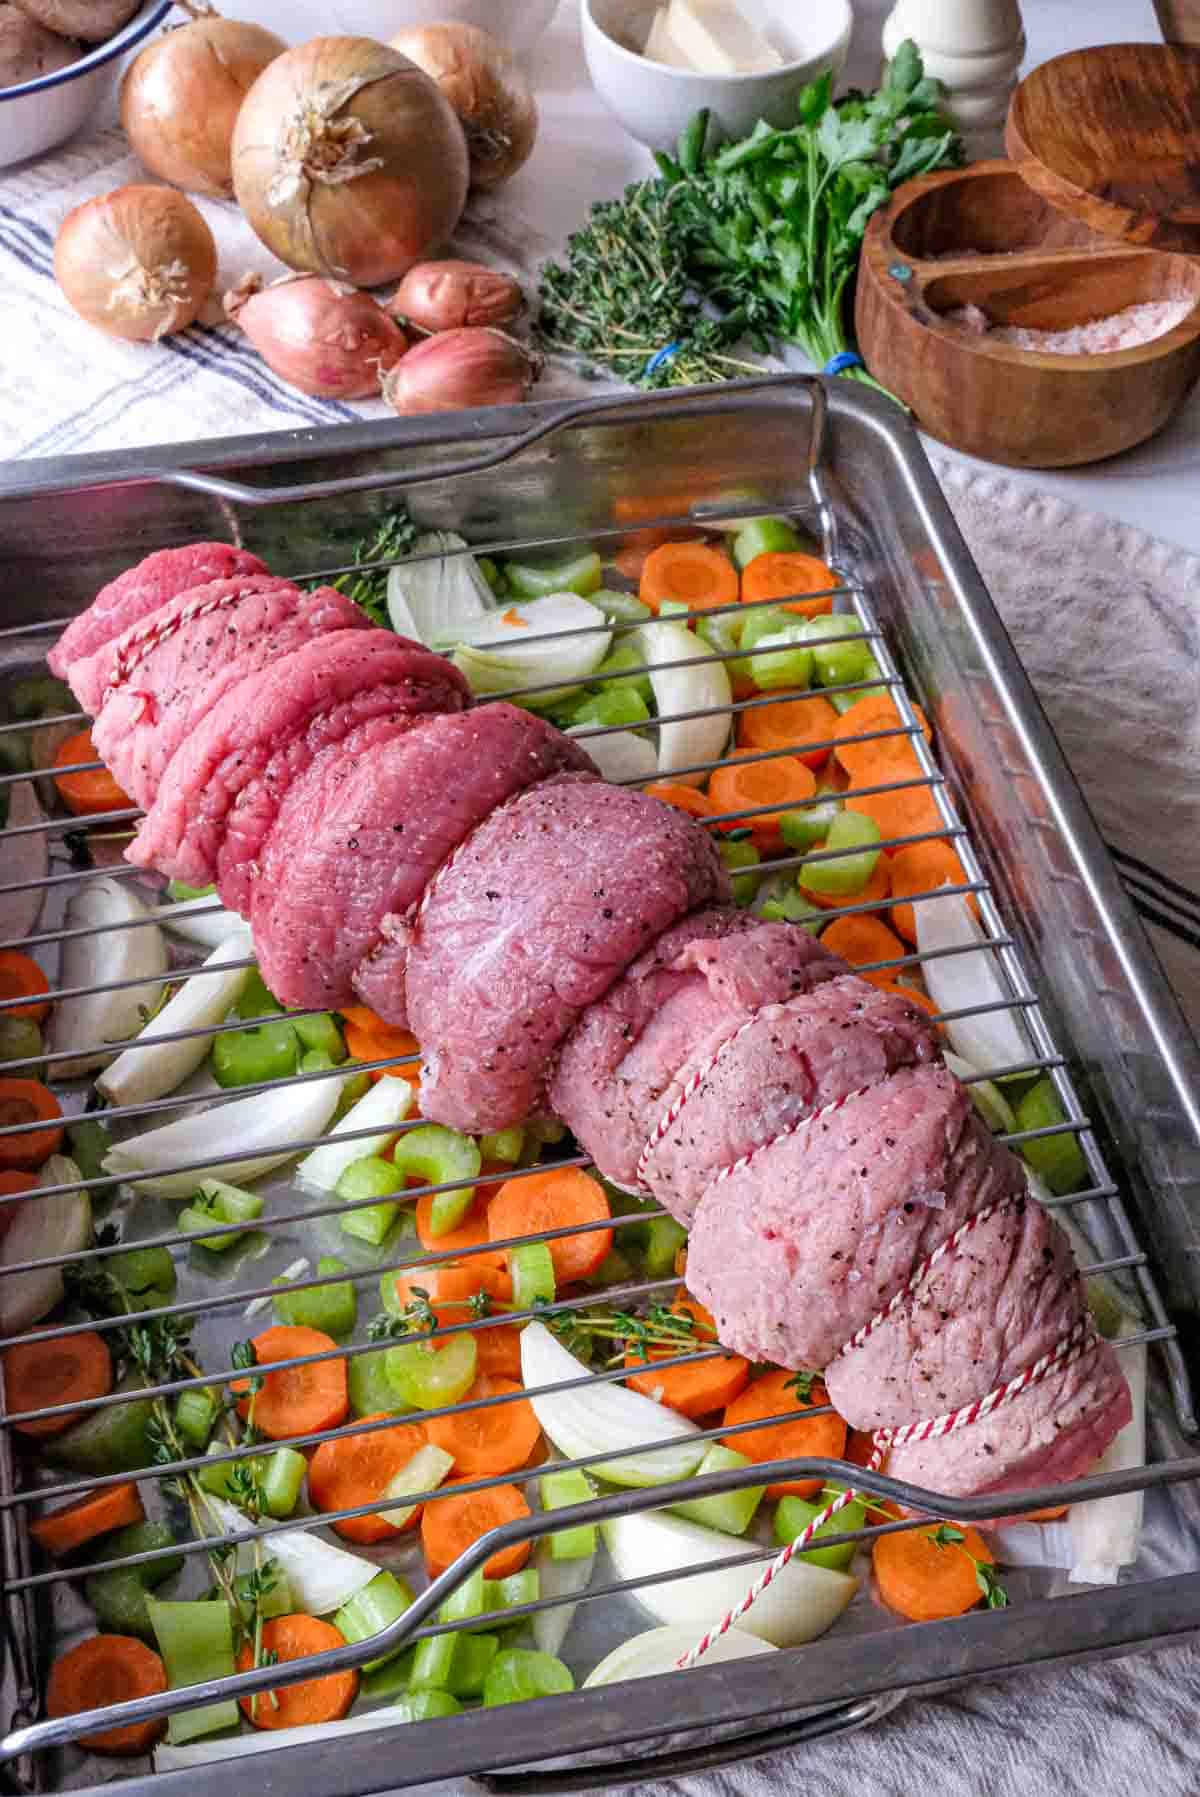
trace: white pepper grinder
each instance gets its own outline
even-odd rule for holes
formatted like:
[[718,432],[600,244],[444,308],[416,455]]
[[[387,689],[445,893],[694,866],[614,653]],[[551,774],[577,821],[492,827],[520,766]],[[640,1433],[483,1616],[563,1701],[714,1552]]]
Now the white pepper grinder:
[[897,0],[883,30],[883,55],[889,61],[903,41],[911,38],[920,50],[926,73],[942,82],[946,90],[945,106],[965,138],[968,157],[975,159],[1003,154],[1003,130],[1009,102],[1025,52],[1026,42],[1018,0]]

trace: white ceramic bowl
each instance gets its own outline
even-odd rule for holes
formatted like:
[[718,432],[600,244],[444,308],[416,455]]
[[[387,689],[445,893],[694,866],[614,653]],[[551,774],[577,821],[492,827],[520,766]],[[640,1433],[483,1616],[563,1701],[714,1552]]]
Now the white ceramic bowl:
[[93,47],[76,62],[50,75],[0,90],[0,167],[37,156],[71,137],[105,106],[113,91],[124,55],[144,40],[170,12],[172,0],[146,0],[136,14],[110,39]]
[[730,139],[747,135],[760,117],[783,127],[795,123],[794,100],[800,89],[827,69],[838,77],[848,54],[853,21],[849,0],[773,0],[784,41],[797,40],[804,53],[774,70],[740,75],[716,76],[677,69],[645,59],[634,47],[644,44],[654,17],[657,0],[580,0],[583,42],[590,75],[599,97],[632,137],[653,149],[673,149],[682,131],[700,109],[709,108],[715,125]]
[[560,0],[325,0],[320,31],[370,36],[384,42],[408,27],[451,21],[483,28],[507,48],[518,53],[528,50],[549,26]]

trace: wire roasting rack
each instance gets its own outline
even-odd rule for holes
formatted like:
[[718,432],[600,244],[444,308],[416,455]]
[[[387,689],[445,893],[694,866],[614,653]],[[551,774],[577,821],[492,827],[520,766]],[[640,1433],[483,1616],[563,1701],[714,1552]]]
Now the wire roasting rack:
[[[1065,1121],[1003,1138],[1018,1148],[1035,1135],[1074,1134],[1088,1166],[1087,1187],[1050,1202],[1075,1218],[1094,1251],[1087,1273],[1109,1275],[1141,1322],[1122,1342],[1153,1344],[1153,1452],[1148,1466],[1000,1499],[955,1500],[826,1459],[782,1462],[774,1474],[854,1481],[884,1499],[970,1521],[1142,1487],[1152,1494],[1146,1550],[1130,1586],[1049,1597],[1048,1574],[1015,1575],[1013,1607],[902,1633],[863,1595],[831,1637],[742,1666],[701,1667],[660,1696],[656,1679],[627,1687],[618,1706],[591,1690],[506,1711],[503,1741],[483,1712],[356,1736],[353,1755],[317,1742],[254,1761],[274,1772],[303,1750],[305,1780],[324,1797],[473,1772],[494,1787],[538,1791],[686,1770],[865,1724],[909,1692],[975,1675],[1151,1645],[1200,1626],[1200,1520],[1195,1409],[1186,1353],[1200,1294],[1200,1239],[1192,1210],[1200,1183],[1200,1061],[908,427],[881,402],[801,376],[652,401],[605,401],[478,414],[462,432],[427,423],[182,449],[150,465],[135,457],[101,472],[90,460],[0,468],[0,550],[8,564],[0,680],[37,667],[57,632],[102,581],[155,546],[218,535],[264,553],[274,572],[317,582],[360,570],[337,547],[409,492],[421,521],[462,530],[477,554],[543,550],[588,538],[606,559],[639,532],[784,511],[812,534],[838,577],[833,608],[867,636],[880,673],[861,689],[891,692],[901,721],[889,731],[912,741],[921,774],[845,795],[928,788],[940,827],[883,844],[952,838],[1006,994],[998,1004],[1020,1018],[1029,1056],[989,1075],[1045,1072],[1054,1083]],[[456,1627],[436,1619],[443,1600],[497,1549],[586,1522],[762,1481],[759,1465],[640,1492],[622,1490],[494,1530],[430,1585],[386,1634],[315,1657],[59,1721],[39,1721],[51,1632],[61,1647],[88,1630],[73,1568],[36,1561],[26,1528],[30,1512],[127,1479],[36,1471],[14,1442],[14,1427],[123,1405],[144,1394],[118,1389],[104,1397],[5,1414],[0,1439],[0,1532],[10,1729],[0,1756],[16,1789],[64,1788],[111,1780],[111,1766],[66,1746],[84,1734],[363,1663],[389,1646]],[[156,1397],[229,1384],[232,1345],[273,1295],[276,1276],[353,1205],[300,1187],[286,1170],[265,1182],[257,1254],[204,1259],[161,1202],[136,1199],[139,1175],[88,1178],[92,1203],[121,1212],[124,1248],[166,1246],[178,1260],[181,1296],[138,1320],[174,1319],[194,1330],[197,1370],[153,1388]],[[158,883],[125,864],[81,865],[76,833],[132,831],[138,812],[39,817],[0,836],[0,868],[14,866],[17,844],[45,839],[47,871],[29,880],[0,875],[0,905],[36,888],[42,899],[34,930],[10,941],[43,962],[54,999],[107,988],[63,988],[55,973],[63,943],[89,934],[62,922],[66,900],[97,878],[133,881],[144,895]],[[565,1649],[583,1672],[618,1640],[650,1625],[631,1594],[672,1574],[620,1581],[599,1566]],[[205,1534],[172,1548],[90,1563],[89,1573],[183,1553],[196,1580],[208,1550],[375,1513],[385,1501]],[[104,1112],[116,1138],[184,1114],[203,1096],[219,1134],[221,1106],[268,1086],[197,1092],[194,1083],[167,1097]],[[294,1279],[296,1293],[352,1277],[361,1294],[388,1271],[436,1261],[408,1237],[342,1272]],[[681,1279],[636,1280],[553,1303],[549,1311],[669,1300]],[[262,1452],[242,1446],[146,1466],[148,1483]],[[96,1246],[3,1268],[100,1266],[112,1247]],[[52,1343],[84,1326],[111,1333],[128,1319],[39,1324],[22,1339]],[[557,1465],[605,1466],[553,1458],[529,1470],[470,1481],[471,1489],[534,1481]],[[296,1439],[300,1449],[389,1426],[358,1419]],[[200,954],[160,976],[163,987],[248,963],[199,966]],[[232,1149],[175,1171],[210,1169],[237,1182],[239,1153]],[[211,1789],[216,1765],[166,1775],[180,1788]],[[914,951],[868,970],[909,975],[930,958]],[[507,1314],[438,1327],[440,1337],[514,1321]],[[80,1043],[43,1057],[51,1081],[56,1064],[97,1045]],[[774,1550],[748,1538],[743,1563],[761,1567]],[[926,745],[913,698],[937,724],[936,750]],[[663,1368],[714,1357],[702,1346],[658,1362]],[[503,1395],[446,1406],[445,1415],[509,1402]],[[711,824],[749,824],[765,807],[724,813]],[[42,729],[84,727],[80,713],[41,719]],[[774,700],[771,693],[733,701],[733,718]],[[88,1082],[73,1081],[64,1109],[88,1103]],[[373,1352],[361,1329],[337,1358]],[[811,853],[771,863],[775,873],[822,857]],[[646,1221],[645,1211],[612,1220],[616,1232]],[[740,750],[741,758],[769,761],[784,750]],[[199,1033],[212,1037],[255,1020],[240,1018]],[[702,1431],[737,1445],[735,1426]],[[886,913],[893,900],[840,908]],[[640,1740],[656,1751],[613,1761]],[[41,770],[0,776],[9,790]],[[147,1774],[134,1769],[126,1783],[139,1796]],[[213,1221],[212,1238],[245,1230]],[[568,1600],[538,1599],[516,1615]],[[663,1714],[675,1718],[665,1756]]]

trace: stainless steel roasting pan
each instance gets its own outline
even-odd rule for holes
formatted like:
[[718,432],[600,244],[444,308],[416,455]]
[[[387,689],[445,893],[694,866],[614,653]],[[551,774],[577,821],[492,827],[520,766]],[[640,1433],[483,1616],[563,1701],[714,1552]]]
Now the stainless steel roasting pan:
[[[0,466],[0,681],[36,669],[60,625],[89,602],[100,585],[153,549],[204,537],[235,541],[263,555],[277,574],[330,575],[345,569],[370,519],[403,497],[424,526],[458,529],[478,551],[590,540],[609,553],[641,529],[783,512],[811,531],[840,577],[835,607],[865,623],[947,828],[953,830],[1008,997],[1032,1044],[1028,1066],[1050,1072],[1090,1170],[1087,1188],[1062,1200],[1140,1326],[1124,1339],[1150,1344],[1149,1465],[1077,1482],[1076,1499],[1145,1487],[1146,1523],[1139,1560],[1117,1587],[1080,1588],[1041,1568],[1010,1574],[1011,1607],[920,1626],[897,1626],[863,1593],[833,1632],[805,1648],[509,1707],[276,1749],[235,1765],[265,1791],[344,1797],[470,1775],[495,1788],[533,1792],[625,1783],[697,1769],[867,1724],[902,1700],[978,1677],[1131,1653],[1200,1633],[1200,1462],[1190,1369],[1200,1307],[1200,1056],[908,422],[890,405],[845,384],[791,377],[649,399],[549,405]],[[79,1789],[117,1782],[134,1797],[220,1789],[223,1763],[151,1776],[147,1763],[92,1758],[70,1744],[81,1725],[40,1721],[43,1678],[52,1655],[93,1627],[69,1574],[36,1557],[26,1531],[30,1489],[65,1495],[97,1482],[35,1471],[6,1424],[0,1447],[0,1549],[6,1640],[3,1767],[13,1789]],[[125,1241],[172,1239],[181,1269],[175,1305],[192,1316],[202,1366],[220,1371],[245,1324],[242,1309],[297,1252],[298,1199],[285,1174],[269,1180],[264,1255],[220,1275],[196,1274],[166,1204],[125,1209]],[[607,1570],[580,1609],[564,1652],[579,1674],[650,1619]],[[72,818],[39,823],[51,853],[30,945],[54,980],[64,901],[90,873],[69,858]],[[538,1512],[481,1543],[438,1580],[388,1636],[434,1628],[437,1603],[501,1541],[549,1531]],[[0,835],[0,901],[24,888],[24,828]],[[974,1521],[1051,1501],[1045,1489],[1021,1499],[955,1501],[952,1514]],[[662,1503],[662,1492],[612,1491],[579,1511],[580,1519]],[[211,1686],[105,1713],[105,1723],[211,1699]],[[944,1514],[947,1502],[873,1474],[857,1482]],[[323,1657],[322,1666],[358,1664],[379,1651],[379,1639]],[[230,1694],[282,1682],[279,1668],[222,1682]],[[802,1473],[850,1477],[844,1462],[796,1461]],[[758,1468],[712,1476],[713,1491],[758,1480]],[[935,724],[933,757],[924,748],[911,701]],[[76,1081],[67,1108],[82,1108],[88,1087]],[[364,1260],[355,1275],[372,1282],[379,1264]],[[90,1181],[101,1198],[115,1181]]]

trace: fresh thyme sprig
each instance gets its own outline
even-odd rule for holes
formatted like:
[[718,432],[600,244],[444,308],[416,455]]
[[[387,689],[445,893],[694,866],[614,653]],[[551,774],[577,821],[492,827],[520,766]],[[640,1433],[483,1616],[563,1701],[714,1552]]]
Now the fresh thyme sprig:
[[[374,562],[388,562],[400,559],[411,552],[420,530],[406,507],[402,502],[394,506],[356,546],[353,557],[356,568]],[[346,572],[329,583],[359,605],[377,625],[391,627],[385,605],[389,567],[378,568],[364,567],[361,572]]]
[[942,1523],[928,1536],[938,1548],[957,1547],[971,1560],[975,1570],[976,1582],[985,1599],[985,1606],[989,1609],[1005,1608],[1009,1603],[1008,1594],[999,1577],[997,1569],[992,1562],[983,1560],[972,1553],[967,1545],[964,1531],[946,1523]]
[[818,1380],[819,1376],[817,1372],[805,1369],[794,1372],[785,1382],[784,1389],[788,1391],[794,1391],[800,1404],[805,1405],[811,1402],[814,1383]]
[[594,1344],[605,1341],[616,1344],[615,1351],[604,1361],[607,1366],[619,1365],[630,1353],[648,1363],[653,1348],[715,1345],[715,1335],[688,1310],[675,1311],[662,1304],[653,1304],[644,1315],[621,1310],[595,1311],[570,1308],[556,1312],[547,1318],[549,1328],[573,1352],[589,1354]]

